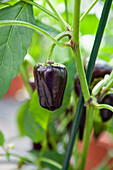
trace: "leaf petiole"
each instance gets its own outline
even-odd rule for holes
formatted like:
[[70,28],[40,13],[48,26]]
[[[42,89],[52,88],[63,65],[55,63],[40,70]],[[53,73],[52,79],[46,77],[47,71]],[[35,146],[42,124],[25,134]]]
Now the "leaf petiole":
[[94,0],[94,1],[84,14],[82,16],[80,19],[80,22],[84,19],[94,6],[98,1],[99,0]]
[[41,10],[46,13],[50,16],[57,20],[58,20],[58,19],[55,14],[45,8],[37,3],[32,1],[26,0],[19,0],[25,2],[29,4],[33,5]]
[[94,105],[94,107],[96,107],[98,109],[107,109],[113,112],[113,107],[107,104],[98,104],[98,103],[94,101],[93,100],[92,105]]
[[50,0],[46,0],[46,1],[50,7],[57,17],[60,22],[66,30],[70,28],[71,27],[67,24],[59,13]]
[[45,35],[57,45],[61,47],[67,46],[64,44],[59,42],[55,39],[49,34],[45,31],[37,26],[27,22],[22,21],[8,20],[3,20],[1,21],[0,22],[0,27],[9,26],[13,25],[17,26],[21,26],[29,28],[34,30],[39,33],[39,32]]

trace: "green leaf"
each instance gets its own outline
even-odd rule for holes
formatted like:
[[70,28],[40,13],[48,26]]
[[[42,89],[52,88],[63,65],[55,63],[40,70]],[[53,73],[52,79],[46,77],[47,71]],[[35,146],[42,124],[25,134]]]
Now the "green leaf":
[[94,133],[95,137],[99,137],[99,136],[103,130],[104,128],[104,127],[103,123],[95,122],[94,123]]
[[33,113],[29,111],[29,105],[30,101],[28,101],[24,103],[20,108],[18,112],[17,121],[20,133],[22,134],[20,135],[26,135],[30,137],[33,141],[34,142],[38,142],[43,141],[43,140],[45,133],[41,126],[35,121],[33,117]]
[[[0,99],[6,93],[10,86],[10,84],[13,78],[15,78],[19,71],[19,67],[20,67],[27,52],[27,49],[30,44],[32,39],[33,31],[29,29],[24,28],[24,27],[13,26],[10,26],[6,27],[0,28]],[[27,4],[23,2],[19,2],[13,6],[5,8],[1,10],[0,11],[0,20],[19,20],[26,21],[31,23],[35,22],[34,21],[32,6]]]
[[44,138],[45,133],[41,126],[35,121],[32,115],[32,111],[31,113],[28,108],[27,106],[25,111],[24,118],[24,127],[26,135],[30,137],[32,140],[32,141],[37,143],[38,142],[42,142]]
[[18,0],[12,0],[14,1],[10,0],[1,0],[0,3],[9,5],[13,5],[18,2],[20,1]]
[[104,130],[112,134],[113,134],[113,118],[111,119],[105,123],[104,124]]
[[[60,154],[54,151],[46,151],[43,153],[43,157],[48,159],[47,163],[46,161],[43,161],[43,163],[45,166],[46,167],[50,168],[52,170],[59,170],[59,167],[58,169],[56,165],[55,167],[55,163],[62,166],[62,165],[64,158],[64,154]],[[68,169],[71,170],[72,170],[71,166],[70,165]],[[49,161],[50,159],[50,163]]]
[[9,6],[9,5],[4,4],[0,4],[0,10]]
[[14,1],[10,0],[0,0],[0,9],[6,8],[7,7],[12,6],[18,2],[20,1],[18,0],[12,0]]
[[[43,153],[40,154],[40,152],[32,150],[29,152],[31,155],[32,156],[29,156],[34,158],[34,162],[35,162],[39,159],[43,165],[47,168],[47,167],[51,170],[59,170],[62,165],[64,158],[64,154],[61,154],[57,152],[49,150],[44,150]],[[72,170],[73,170],[73,169],[69,164],[69,168],[67,169]]]
[[94,128],[94,133],[95,131],[98,136],[100,130],[101,133],[101,129],[103,132],[103,130],[108,132],[112,134],[113,134],[113,118],[108,121],[104,122],[102,122],[102,119],[100,115],[100,110],[97,110],[95,115]]
[[74,80],[76,71],[76,67],[75,60],[76,59],[72,58],[69,60],[64,63],[62,63],[66,66],[67,70],[67,83],[63,99],[63,103],[61,107],[57,110],[52,113],[54,114],[51,114],[51,119],[53,122],[53,120],[58,118],[61,113],[66,109],[69,103],[71,95],[71,93],[74,87]]
[[22,105],[19,110],[17,116],[17,122],[20,134],[23,135],[25,135],[24,124],[24,116],[26,108],[28,105],[28,101],[23,104]]
[[97,29],[99,19],[98,21],[98,19],[95,14],[88,14],[81,23],[80,26],[80,31],[82,35],[87,34],[95,34]]
[[56,29],[52,27],[37,20],[36,19],[35,25],[36,25],[44,30],[52,36],[54,37],[58,35],[58,34],[61,32]]
[[30,101],[29,107],[29,111],[32,112],[33,117],[36,122],[46,131],[47,129],[49,119],[51,111],[48,111],[48,110],[41,107],[39,103],[37,92],[36,90],[35,90]]
[[5,139],[3,134],[0,130],[0,146],[3,146],[5,141]]
[[[62,154],[56,153],[58,152],[50,151],[45,151],[43,155],[44,158],[46,158],[51,161],[51,160],[54,162],[59,163],[57,164],[62,165],[63,159],[64,159],[64,155]],[[59,168],[58,168],[53,164],[52,166],[51,162],[49,164],[49,160],[47,164],[44,160],[43,163],[45,166],[46,167],[50,168],[52,170],[59,170]]]

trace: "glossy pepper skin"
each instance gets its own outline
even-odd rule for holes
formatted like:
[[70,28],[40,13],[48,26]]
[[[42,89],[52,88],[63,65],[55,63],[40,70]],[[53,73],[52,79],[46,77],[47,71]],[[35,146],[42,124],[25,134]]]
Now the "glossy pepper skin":
[[[100,111],[100,115],[102,119],[103,122],[105,122],[109,120],[113,115],[113,112],[107,109],[101,109]],[[109,94],[107,95],[98,103],[103,104],[108,104],[112,106],[113,106],[113,94]]]
[[61,64],[54,64],[48,63],[45,65],[40,65],[40,64],[35,66],[34,69],[34,75],[35,83],[39,99],[39,102],[42,107],[49,110],[53,111],[59,108],[62,104],[64,92],[66,86],[67,78],[67,71],[65,66]]

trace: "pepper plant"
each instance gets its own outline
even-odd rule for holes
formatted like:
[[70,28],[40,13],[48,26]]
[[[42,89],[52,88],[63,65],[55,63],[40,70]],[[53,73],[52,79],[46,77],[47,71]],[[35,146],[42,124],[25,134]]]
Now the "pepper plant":
[[[55,2],[51,0],[45,0],[38,1],[34,0],[1,0],[0,3],[0,98],[2,98],[9,88],[13,78],[15,78],[19,72],[25,84],[29,95],[29,99],[23,103],[18,112],[17,119],[20,134],[31,138],[33,145],[36,149],[36,153],[32,150],[30,151],[31,157],[23,157],[11,153],[9,148],[14,148],[9,145],[5,148],[4,143],[4,136],[2,132],[0,132],[0,144],[3,148],[6,154],[1,154],[0,156],[6,156],[9,161],[11,156],[17,157],[19,167],[25,164],[30,163],[34,164],[38,169],[43,169],[47,167],[51,169],[61,169],[65,170],[70,169],[78,169],[83,170],[85,167],[92,128],[94,128],[94,133],[99,135],[100,131],[96,133],[95,126],[96,123],[103,127],[103,130],[108,130],[113,133],[113,129],[111,125],[111,121],[113,109],[112,104],[105,101],[107,95],[108,99],[112,96],[113,76],[112,67],[109,73],[106,65],[103,72],[99,67],[95,82],[93,75],[92,77],[95,64],[101,41],[103,37],[104,40],[104,45],[100,49],[98,57],[107,62],[111,63],[112,53],[113,49],[112,44],[113,33],[111,31],[113,27],[111,17],[108,18],[110,9],[112,15],[112,0],[95,0],[90,4],[88,9],[83,13],[80,7],[84,1],[76,0],[64,0]],[[86,50],[79,37],[82,37],[89,34],[93,35],[95,40],[91,51]],[[82,134],[83,146],[81,156],[77,148],[80,132],[81,119],[85,114],[84,125]],[[98,17],[94,14],[90,13],[100,2],[102,9],[101,17]],[[74,90],[75,82],[76,84],[75,77],[78,75],[81,92],[79,97]],[[106,110],[109,115],[105,126],[103,124],[103,115]],[[35,83],[31,84],[30,79],[31,74],[33,77],[33,71],[34,69]],[[89,54],[90,58],[85,71],[84,64]],[[61,154],[59,151],[59,144],[60,142],[63,150]],[[104,38],[103,35],[106,25],[108,19],[108,23]],[[71,155],[74,160],[71,164]],[[32,73],[28,71],[30,66]],[[100,77],[97,76],[99,72],[101,72]],[[59,10],[58,5],[63,12]],[[39,66],[35,66],[37,62]]]

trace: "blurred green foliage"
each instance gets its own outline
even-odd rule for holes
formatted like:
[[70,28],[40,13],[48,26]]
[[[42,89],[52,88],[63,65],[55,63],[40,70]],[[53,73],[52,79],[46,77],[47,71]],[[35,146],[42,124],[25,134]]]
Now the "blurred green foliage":
[[[64,151],[65,153],[65,144],[67,147],[67,142],[69,138],[69,132],[65,132],[68,128],[67,126],[70,120],[72,125],[72,120],[74,113],[75,115],[75,110],[72,110],[70,118],[66,115],[66,111],[72,106],[75,107],[78,99],[76,95],[74,100],[73,95],[75,79],[76,71],[76,65],[72,50],[70,47],[66,48],[61,48],[56,46],[54,50],[53,55],[54,61],[58,63],[62,63],[66,66],[68,74],[67,84],[66,88],[62,107],[55,111],[53,113],[42,108],[39,104],[38,98],[36,90],[33,93],[30,99],[21,105],[20,110],[19,108],[17,120],[19,129],[21,135],[26,135],[30,137],[32,141],[36,143],[39,142],[43,143],[44,139],[47,142],[42,150],[45,154],[43,155],[48,158],[58,162],[58,163],[62,164],[63,156]],[[82,58],[84,63],[87,58],[90,54],[94,39],[97,29],[99,21],[99,17],[101,13],[104,1],[97,1],[97,3],[87,16],[84,19],[80,24],[80,43]],[[35,32],[32,37],[32,41],[27,51],[36,62],[44,63],[49,52],[51,42],[48,38],[43,35],[39,33]],[[51,35],[51,36],[56,37],[60,33],[64,31],[64,29],[60,23],[56,20],[50,16],[49,16],[39,9],[33,6],[33,12],[35,20],[34,24],[42,29]],[[113,66],[113,17],[112,19],[113,11],[113,7],[111,10],[111,14],[109,18],[105,32],[99,52],[98,57],[106,61]],[[73,0],[67,0],[67,9],[68,13],[66,13],[66,7],[65,0],[58,0],[53,2],[55,6],[61,15],[72,27],[73,21]],[[113,134],[112,120],[101,126],[102,122],[98,111],[95,117],[95,127],[98,123],[98,129],[96,126],[95,133],[97,134],[101,131],[101,127]],[[7,6],[13,6],[14,4],[19,2],[19,0],[13,0],[15,1],[7,0],[0,0],[0,12],[3,8],[7,9]],[[93,1],[91,0],[87,2],[82,0],[81,3],[81,16],[88,8]],[[34,0],[34,2],[38,3],[44,7],[51,11],[47,4],[45,0]],[[3,145],[4,141],[4,136],[0,133],[1,140],[0,145]],[[42,164],[53,170],[54,169],[56,170],[56,168],[47,164]],[[62,154],[59,154],[58,145],[61,141],[61,150]],[[62,42],[67,42],[70,40],[67,38],[63,38]],[[33,73],[33,68],[30,68],[29,74]],[[59,126],[64,126],[63,128],[59,130]],[[52,146],[54,151],[47,151],[52,149],[50,149]],[[48,145],[52,145],[51,147]],[[23,18],[24,21],[24,15]]]

